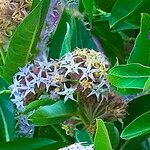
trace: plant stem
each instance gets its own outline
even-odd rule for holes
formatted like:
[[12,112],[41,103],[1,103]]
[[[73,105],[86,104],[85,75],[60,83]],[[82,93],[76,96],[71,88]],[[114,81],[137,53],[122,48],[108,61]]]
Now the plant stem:
[[78,92],[77,96],[77,100],[79,104],[79,108],[78,113],[79,111],[79,116],[83,122],[86,127],[89,123],[90,125],[90,122],[88,118],[84,112],[84,109],[81,104],[80,98],[80,94]]

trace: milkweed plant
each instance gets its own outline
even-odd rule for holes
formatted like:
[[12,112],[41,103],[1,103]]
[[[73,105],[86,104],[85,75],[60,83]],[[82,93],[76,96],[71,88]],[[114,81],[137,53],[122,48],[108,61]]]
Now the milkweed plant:
[[150,2],[147,0],[140,1],[136,0],[132,2],[119,0],[110,1],[106,0],[39,0],[0,0],[0,87],[0,149],[9,150],[15,149],[16,150],[84,150],[145,150],[150,149],[149,143],[150,129],[150,107],[149,103],[150,83],[150,60],[149,56],[150,52],[150,12],[149,10]]

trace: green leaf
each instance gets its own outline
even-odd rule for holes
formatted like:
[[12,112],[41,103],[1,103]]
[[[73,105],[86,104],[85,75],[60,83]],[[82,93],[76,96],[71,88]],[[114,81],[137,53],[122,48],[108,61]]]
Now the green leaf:
[[11,96],[8,94],[3,93],[5,94],[0,94],[0,140],[1,142],[5,142],[5,141],[7,142],[14,139],[15,129],[14,108],[12,103],[9,98]]
[[136,89],[143,89],[146,82],[150,75],[150,68],[142,65],[140,64],[129,64],[125,65],[120,65],[113,68],[109,71],[109,73],[108,77],[112,85],[113,85],[118,88]]
[[107,12],[111,12],[111,10],[116,1],[117,0],[94,0],[95,3],[97,8],[101,9],[102,10]]
[[56,125],[41,126],[35,128],[34,136],[36,137],[47,138],[54,139],[52,140],[60,142],[64,142],[68,143],[73,141],[71,140],[74,140],[71,136],[67,135],[65,130],[63,128],[62,130],[62,125],[60,124],[54,124]]
[[82,0],[83,5],[85,9],[85,11],[87,14],[88,15],[91,17],[92,16],[93,8],[93,4],[94,4],[93,0]]
[[139,29],[140,27],[140,22],[139,21],[141,17],[139,16],[135,16],[128,18],[125,20],[123,21],[125,22],[120,22],[116,24],[116,25],[111,28],[112,33],[113,32],[117,32],[126,30],[130,30]]
[[94,146],[95,150],[101,150],[99,149],[108,150],[112,150],[111,144],[107,130],[107,129],[104,123],[100,118],[98,121],[97,119],[97,128],[95,137],[94,142]]
[[129,124],[123,131],[121,135],[121,138],[126,139],[126,140],[134,138],[139,136],[149,134],[150,136],[150,111],[147,112],[138,117]]
[[54,103],[54,101],[49,99],[39,99],[41,100],[36,100],[30,103],[25,107],[25,111],[22,113],[25,114],[29,113],[29,112],[39,108],[41,106],[50,105]]
[[110,140],[112,147],[114,150],[117,149],[118,146],[120,141],[120,137],[118,129],[115,127],[113,123],[105,123],[105,125],[107,129],[107,130]]
[[[62,50],[67,52],[67,51],[72,51],[77,47],[82,48],[86,48],[93,49],[97,50],[96,45],[93,40],[90,34],[86,29],[82,21],[75,17],[70,15],[65,9],[62,14],[61,18],[56,31],[53,37],[52,38],[51,42],[49,46],[50,49],[49,54],[49,58],[54,58],[52,59],[59,58],[60,54]],[[67,23],[71,26],[68,26],[68,29],[67,28],[66,23]],[[67,29],[68,30],[68,34],[66,34]],[[70,38],[71,40],[71,45],[70,43]],[[71,46],[71,50],[70,49],[70,44]],[[63,43],[64,41],[64,45]],[[65,50],[66,49],[68,50]]]
[[41,15],[42,3],[41,1],[31,12],[24,20],[16,30],[15,33],[14,33],[9,46],[7,55],[6,56],[5,64],[3,67],[3,76],[7,81],[11,82],[12,80],[12,76],[16,73],[18,69],[27,63],[29,58],[30,58],[32,49],[36,47],[32,47],[35,46],[34,41],[38,32]]
[[32,0],[32,4],[31,8],[30,12],[31,11],[38,5],[41,0]]
[[150,40],[149,36],[150,32],[150,15],[146,14],[142,14],[141,21],[141,25],[140,32],[135,42],[135,44],[130,55],[129,60],[128,58],[128,63],[140,63],[144,65],[149,66],[150,64]]
[[58,59],[60,55],[62,45],[67,29],[66,23],[68,22],[70,25],[71,21],[71,17],[67,12],[66,10],[63,10],[61,17],[61,18],[58,25],[56,30],[53,36],[50,44],[49,45],[49,50],[50,48],[49,54],[49,58]]
[[145,84],[143,91],[148,91],[149,93],[150,89],[150,77],[149,77]]
[[76,102],[72,101],[67,101],[65,104],[63,100],[61,100],[57,102],[52,105],[48,106],[44,106],[40,107],[29,117],[29,119],[34,125],[43,126],[52,124],[56,124],[60,123],[69,118],[77,113],[77,106]]
[[134,95],[141,92],[141,89],[125,88],[120,88],[112,86],[112,87],[114,90],[114,92],[115,90],[118,95],[126,96],[129,95]]
[[2,77],[0,75],[0,91],[7,90],[9,85],[6,80]]
[[18,150],[16,149],[21,150],[28,150],[26,149],[31,150],[33,150],[47,145],[55,143],[57,141],[49,140],[51,139],[41,138],[19,138],[21,139],[16,139],[16,140],[1,144],[0,145],[0,149],[3,150]]
[[43,147],[41,148],[35,149],[38,150],[59,150],[59,149],[64,147],[68,145],[68,144],[63,141],[59,142],[57,142]]
[[[131,101],[128,102],[128,106],[127,108],[128,116],[127,114],[124,120],[124,125],[127,126],[132,121],[139,116],[146,112],[150,110],[149,99],[150,101],[150,95],[146,95],[142,96],[142,94],[140,97],[136,98],[136,97]],[[130,100],[130,95],[129,98]],[[136,96],[135,94],[134,96]]]
[[75,138],[77,143],[80,142],[85,142],[89,144],[89,145],[92,144],[93,144],[92,135],[91,137],[90,133],[87,133],[89,132],[85,129],[80,129],[82,130],[76,129],[75,130]]
[[118,150],[131,150],[129,149],[134,150],[139,150],[141,142],[145,139],[149,137],[148,135],[144,135],[146,136],[142,136],[135,138],[131,139],[127,141],[122,144],[120,149]]
[[[92,36],[90,32],[88,31],[87,30],[85,26],[81,20],[77,19],[75,21],[76,25],[73,26],[75,26],[74,29],[74,34],[76,31],[76,35],[73,35],[72,40],[72,48],[77,48],[75,47],[81,48],[85,48],[97,50],[97,47],[93,39],[92,40]],[[75,43],[76,40],[76,45]]]
[[113,8],[112,9],[110,21],[110,27],[112,27],[116,24],[124,19],[130,15],[138,8],[142,5],[144,0],[133,0],[131,4],[131,1],[129,0],[117,0]]
[[143,150],[149,150],[150,148],[150,144],[149,137],[143,141],[140,145],[140,149]]
[[67,27],[66,36],[65,34],[64,40],[62,44],[61,52],[60,53],[60,57],[61,57],[67,53],[71,51],[71,39],[72,35],[71,30],[69,23],[66,23]]
[[126,55],[124,49],[123,45],[123,41],[121,37],[118,33],[112,33],[109,27],[108,22],[104,21],[101,21],[93,23],[92,33],[98,38],[105,53],[109,60],[111,61],[112,65],[116,65],[115,64],[117,60],[116,58],[118,58],[119,62],[123,63],[125,60]]

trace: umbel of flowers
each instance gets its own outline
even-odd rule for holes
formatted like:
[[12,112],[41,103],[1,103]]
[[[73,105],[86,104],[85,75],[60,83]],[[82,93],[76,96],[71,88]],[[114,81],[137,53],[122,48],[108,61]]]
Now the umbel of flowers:
[[107,72],[109,68],[109,64],[104,54],[93,50],[86,49],[81,49],[77,48],[72,52],[66,54],[58,60],[51,60],[48,62],[42,62],[36,61],[32,64],[27,64],[25,67],[21,68],[19,72],[15,74],[14,79],[14,84],[9,87],[12,91],[12,100],[16,107],[19,113],[23,112],[26,105],[35,100],[39,98],[43,93],[47,93],[50,99],[57,101],[60,97],[64,99],[64,103],[69,100],[77,101],[88,126],[89,130],[91,130],[90,127],[95,123],[95,119],[100,118],[105,120],[114,121],[118,119],[122,119],[126,113],[126,103],[119,97],[112,93],[111,93],[109,84],[107,78]]

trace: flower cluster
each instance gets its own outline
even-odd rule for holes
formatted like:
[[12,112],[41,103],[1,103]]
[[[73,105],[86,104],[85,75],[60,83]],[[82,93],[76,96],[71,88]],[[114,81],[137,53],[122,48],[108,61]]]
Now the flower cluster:
[[27,105],[31,101],[38,97],[45,92],[49,93],[50,97],[56,101],[60,96],[64,96],[64,101],[70,100],[68,99],[77,101],[77,94],[81,92],[87,93],[87,97],[94,95],[98,101],[103,100],[108,98],[109,86],[107,79],[108,62],[105,57],[101,52],[97,52],[93,50],[83,49],[77,49],[71,53],[68,53],[64,56],[58,60],[52,60],[49,62],[42,62],[36,61],[32,64],[27,64],[25,67],[21,68],[19,72],[15,74],[14,79],[14,84],[9,87],[12,89],[12,96],[15,97],[11,100],[16,104],[18,111],[23,111],[25,105]]
[[110,92],[110,87],[107,78],[107,72],[109,68],[109,64],[104,54],[100,52],[97,52],[93,50],[86,49],[81,49],[77,48],[72,52],[66,54],[58,60],[51,60],[48,62],[34,61],[34,64],[27,64],[25,67],[21,68],[19,72],[15,74],[14,79],[14,84],[9,87],[12,91],[12,100],[15,105],[17,109],[20,113],[24,111],[26,105],[38,98],[44,94],[48,94],[50,99],[56,100],[60,98],[64,99],[64,102],[71,100],[77,101],[82,108],[89,121],[89,125],[94,125],[97,118],[101,118],[105,120],[114,121],[118,119],[122,119],[126,113],[126,103],[120,98]]
[[9,33],[10,31],[11,33],[12,28],[22,21],[27,14],[28,14],[27,12],[31,4],[31,0],[0,0],[0,13],[1,11],[0,16],[0,43],[1,43],[5,42],[3,40]]
[[37,61],[33,63],[35,64],[27,64],[25,67],[21,68],[19,72],[15,74],[14,79],[14,84],[10,86],[10,89],[12,89],[12,94],[13,98],[12,100],[16,105],[18,111],[20,112],[24,111],[25,105],[29,104],[30,102],[43,93],[43,91],[48,92],[52,97],[56,97],[53,99],[57,99],[57,97],[58,97],[56,92],[57,88],[61,86],[63,79],[63,74],[62,76],[58,68],[59,66],[58,62],[51,60],[53,61],[47,62],[39,62]]
[[59,149],[60,150],[94,150],[93,146],[94,147],[93,145],[86,146],[82,145],[85,143],[77,143],[70,145],[70,146]]

